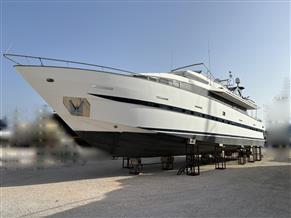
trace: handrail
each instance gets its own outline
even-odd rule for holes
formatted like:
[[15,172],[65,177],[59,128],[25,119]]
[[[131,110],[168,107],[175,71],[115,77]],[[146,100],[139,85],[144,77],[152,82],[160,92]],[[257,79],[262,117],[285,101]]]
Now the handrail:
[[171,72],[172,72],[182,69],[188,68],[194,66],[205,65],[202,63],[196,63],[194,64],[188,65],[176,68],[171,70]]
[[40,66],[47,66],[49,65],[45,65],[43,61],[48,61],[63,62],[69,64],[76,64],[88,66],[94,67],[98,67],[104,69],[112,70],[122,72],[124,73],[137,74],[137,73],[122,69],[105,66],[93,64],[82,62],[73,61],[67,60],[50,58],[33,56],[24,55],[16,54],[3,54],[4,57],[9,60],[13,62],[18,65],[24,65],[14,59],[17,58],[26,58],[35,59],[40,61]]
[[184,69],[195,66],[202,66],[206,69],[207,73],[206,71],[206,76],[210,81],[214,81],[215,78],[214,77],[211,73],[209,68],[202,62],[200,63],[196,63],[189,65],[184,66],[176,68],[171,70],[171,72],[174,72],[178,70]]

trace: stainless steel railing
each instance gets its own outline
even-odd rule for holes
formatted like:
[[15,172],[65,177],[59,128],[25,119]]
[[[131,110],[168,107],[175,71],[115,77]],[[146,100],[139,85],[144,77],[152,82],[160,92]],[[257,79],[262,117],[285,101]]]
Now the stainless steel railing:
[[45,66],[52,66],[52,65],[46,63],[51,62],[49,63],[54,62],[59,64],[53,65],[54,66],[70,67],[76,66],[78,65],[85,66],[100,70],[101,69],[102,71],[107,70],[113,71],[115,72],[125,74],[123,73],[130,74],[137,74],[137,73],[130,71],[117,68],[99,65],[82,62],[73,61],[60,59],[41,57],[24,55],[14,54],[3,54],[4,57],[17,65],[24,65]]
[[184,70],[191,67],[201,66],[206,69],[206,72],[202,71],[200,72],[203,73],[210,81],[211,82],[215,80],[215,78],[211,73],[210,69],[205,65],[207,64],[205,64],[201,62],[202,63],[196,63],[189,65],[184,66],[176,68],[170,71],[173,72],[184,69]]

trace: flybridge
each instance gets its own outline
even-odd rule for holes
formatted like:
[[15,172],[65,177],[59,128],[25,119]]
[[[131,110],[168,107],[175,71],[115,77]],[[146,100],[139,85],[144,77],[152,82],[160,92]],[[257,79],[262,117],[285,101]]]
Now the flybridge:
[[[209,92],[210,92],[227,100],[228,101],[232,102],[237,105],[241,106],[243,108],[248,110],[252,110],[257,109],[257,105],[252,101],[250,99],[246,98],[243,97],[241,91],[245,88],[240,86],[239,87],[240,79],[238,78],[235,79],[237,86],[231,88],[230,81],[232,77],[232,76],[230,71],[229,79],[224,80],[214,79],[214,78],[209,69],[204,63],[197,63],[195,64],[188,65],[181,67],[177,68],[171,71],[171,73],[177,75],[182,76],[186,78],[195,80],[205,84],[210,84]],[[182,71],[180,70],[185,69],[191,67],[195,67],[193,66],[202,66],[207,70],[206,75],[201,74],[204,71],[192,71],[186,70],[187,71]],[[223,84],[223,82],[227,82],[227,84]]]

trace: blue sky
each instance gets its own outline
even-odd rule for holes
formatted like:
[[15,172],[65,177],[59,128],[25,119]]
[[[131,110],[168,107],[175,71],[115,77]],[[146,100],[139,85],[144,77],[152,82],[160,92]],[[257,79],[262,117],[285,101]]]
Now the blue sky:
[[[204,62],[208,64],[208,41],[210,46],[211,62],[211,70],[215,77],[225,78],[229,70],[241,78],[242,84],[246,86],[246,95],[251,97],[261,106],[269,102],[271,98],[280,92],[284,79],[290,74],[290,1],[274,2],[261,1],[251,2],[214,1],[210,2],[183,2],[161,1],[151,2],[115,1],[111,2],[101,1],[5,1],[1,3],[1,53],[9,48],[9,52],[23,54],[81,61],[122,68],[138,72],[167,71],[174,67],[199,62]],[[2,80],[1,95],[2,99],[1,114],[10,116],[16,107],[24,117],[31,117],[37,107],[45,103],[31,87],[15,72],[10,61],[1,59],[1,76]]]

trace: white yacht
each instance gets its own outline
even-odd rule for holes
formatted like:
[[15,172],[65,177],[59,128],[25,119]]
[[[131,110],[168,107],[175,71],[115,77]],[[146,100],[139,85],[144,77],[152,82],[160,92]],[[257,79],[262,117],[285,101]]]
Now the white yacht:
[[[244,98],[241,93],[243,87],[239,87],[239,79],[236,80],[237,85],[230,86],[223,81],[212,78],[200,71],[185,70],[181,68],[166,73],[145,73],[139,74],[132,72],[96,65],[70,61],[19,55],[5,54],[4,56],[15,63],[15,68],[64,121],[70,127],[84,140],[91,145],[102,149],[114,156],[133,157],[171,156],[185,154],[185,144],[188,138],[195,138],[197,143],[201,145],[202,151],[212,150],[213,145],[222,144],[229,148],[239,146],[262,146],[264,142],[264,127],[261,121],[248,115],[248,110],[257,110],[256,104],[248,98]],[[23,60],[30,60],[30,63],[23,64]]]

